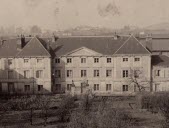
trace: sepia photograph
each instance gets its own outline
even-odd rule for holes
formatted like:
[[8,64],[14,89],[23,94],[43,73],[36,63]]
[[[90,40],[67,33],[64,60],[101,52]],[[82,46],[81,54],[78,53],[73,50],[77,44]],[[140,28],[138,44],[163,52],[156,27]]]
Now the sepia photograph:
[[169,0],[0,0],[0,128],[169,128]]

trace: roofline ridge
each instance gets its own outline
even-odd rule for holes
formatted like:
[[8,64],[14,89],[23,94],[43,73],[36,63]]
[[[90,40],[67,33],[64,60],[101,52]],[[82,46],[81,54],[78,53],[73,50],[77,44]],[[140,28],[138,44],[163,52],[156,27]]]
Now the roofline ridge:
[[130,35],[130,37],[118,48],[114,54],[116,54],[124,45],[131,37],[133,35]]
[[137,41],[140,45],[141,44],[141,46],[151,54],[150,50],[149,52],[148,49],[145,49],[147,48],[143,46],[140,42],[135,36],[133,36]]
[[32,38],[31,39],[22,49],[22,50],[17,53],[16,56],[18,56],[24,49],[34,37]]
[[83,46],[78,48],[74,50],[72,50],[72,51],[65,54],[66,55],[70,54],[79,50],[83,49],[87,49],[101,55],[104,55],[100,53],[95,51],[96,50],[93,50],[84,46]]
[[36,37],[35,35],[35,37],[39,42],[44,49],[45,49],[49,56],[51,56],[51,55],[48,51],[42,44],[42,43],[38,38],[40,37]]
[[25,48],[33,39],[37,39],[42,47],[44,48],[42,49],[45,49],[50,57],[52,56],[49,54],[49,53],[44,47],[38,38],[38,37],[35,36],[32,38],[31,39],[20,52],[19,52],[15,55],[18,56]]

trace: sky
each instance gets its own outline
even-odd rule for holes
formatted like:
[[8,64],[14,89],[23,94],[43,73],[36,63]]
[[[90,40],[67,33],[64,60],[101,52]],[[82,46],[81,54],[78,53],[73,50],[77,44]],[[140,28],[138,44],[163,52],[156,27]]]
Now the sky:
[[29,27],[27,26],[37,25],[44,29],[61,30],[72,28],[79,26],[84,26],[103,27],[115,29],[117,28],[121,28],[126,25],[142,27],[148,26],[153,24],[157,24],[163,22],[169,22],[169,0],[0,0],[0,26],[4,26]]

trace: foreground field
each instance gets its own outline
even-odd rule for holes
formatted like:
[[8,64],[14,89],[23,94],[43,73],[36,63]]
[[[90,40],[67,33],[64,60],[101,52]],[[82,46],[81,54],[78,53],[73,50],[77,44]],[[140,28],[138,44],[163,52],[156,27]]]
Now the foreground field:
[[[110,106],[112,107],[110,108],[117,108],[121,110],[121,111],[125,111],[131,115],[131,123],[130,127],[133,128],[158,128],[162,127],[163,121],[163,115],[160,113],[154,113],[150,112],[145,109],[140,109],[136,107],[136,98],[134,97],[109,97],[108,99],[107,97],[104,104]],[[9,128],[28,128],[26,127],[39,128],[44,127],[44,118],[42,114],[41,115],[41,110],[34,110],[33,113],[33,125],[30,124],[30,112],[29,110],[25,110],[23,111],[8,111],[4,113],[6,114],[1,114],[0,127]],[[65,122],[60,121],[58,116],[59,116],[57,108],[57,104],[56,106],[48,110],[47,121],[46,127],[49,128],[62,128],[67,127],[67,126],[69,123],[69,121],[63,121]],[[99,105],[100,103],[100,99],[98,98],[96,98],[93,102],[92,106],[94,107]],[[76,105],[78,106],[81,102],[80,98],[79,100],[76,101]],[[76,107],[71,109],[74,111],[76,111]],[[58,104],[62,100],[58,100]],[[132,109],[131,107],[129,104],[132,104]]]

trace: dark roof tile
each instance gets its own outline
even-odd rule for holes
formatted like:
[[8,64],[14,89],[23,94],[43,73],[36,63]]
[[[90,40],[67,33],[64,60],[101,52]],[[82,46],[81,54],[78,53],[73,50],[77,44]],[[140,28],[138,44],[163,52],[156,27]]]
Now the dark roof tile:
[[169,57],[164,55],[153,55],[152,58],[152,65],[155,66],[166,66],[164,67],[169,66]]

